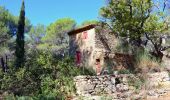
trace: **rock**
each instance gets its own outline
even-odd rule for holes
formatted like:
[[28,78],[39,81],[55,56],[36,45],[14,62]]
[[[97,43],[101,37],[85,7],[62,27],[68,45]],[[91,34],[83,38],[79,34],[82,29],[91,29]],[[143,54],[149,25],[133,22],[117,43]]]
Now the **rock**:
[[105,91],[109,94],[113,93],[115,89],[112,87],[114,86],[108,85],[108,87],[104,88],[104,92]]
[[128,85],[118,84],[117,83],[116,90],[119,92],[127,91],[128,89]]
[[164,77],[162,81],[164,82],[169,81],[170,81],[170,78],[168,77]]
[[113,76],[111,79],[111,82],[114,86],[115,82],[115,78]]
[[83,87],[83,90],[88,91],[93,90],[95,86],[96,85],[90,84],[85,84],[87,85]]
[[84,79],[88,76],[77,76],[74,78],[75,80],[80,79]]
[[103,83],[106,85],[112,85],[111,81],[108,80]]
[[165,91],[169,92],[170,90],[169,86],[168,88],[165,88]]
[[148,95],[151,96],[157,96],[157,94],[153,91],[148,91]]
[[155,92],[158,93],[160,95],[161,94],[165,94],[167,92],[163,89],[160,89]]
[[166,73],[164,70],[164,72],[150,73],[148,73],[148,80],[147,78],[148,84],[149,86],[147,87],[156,87],[160,85],[164,84],[165,81],[165,83],[170,81],[169,79],[169,75],[167,71]]

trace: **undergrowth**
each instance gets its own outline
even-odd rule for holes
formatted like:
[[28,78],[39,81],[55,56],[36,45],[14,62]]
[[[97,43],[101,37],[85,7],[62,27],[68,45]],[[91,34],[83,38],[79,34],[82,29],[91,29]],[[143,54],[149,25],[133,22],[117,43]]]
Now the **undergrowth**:
[[75,92],[75,88],[73,80],[73,77],[79,75],[93,75],[95,74],[91,71],[85,68],[83,70],[80,68],[75,67],[73,59],[69,57],[65,57],[62,59],[58,59],[53,56],[50,52],[46,51],[40,51],[36,50],[29,53],[27,59],[28,57],[26,64],[22,68],[16,69],[12,66],[5,73],[1,71],[0,74],[0,95],[5,98],[3,99],[12,100],[34,100],[65,100],[66,98],[70,98]]

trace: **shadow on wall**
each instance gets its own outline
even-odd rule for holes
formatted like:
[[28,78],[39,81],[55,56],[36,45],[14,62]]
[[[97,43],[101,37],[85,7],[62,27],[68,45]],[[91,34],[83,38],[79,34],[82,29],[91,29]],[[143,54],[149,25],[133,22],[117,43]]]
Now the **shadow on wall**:
[[105,34],[101,32],[97,32],[96,35],[96,43],[97,47],[100,47],[105,49],[109,51],[111,51],[111,50],[108,44],[108,40],[105,35]]

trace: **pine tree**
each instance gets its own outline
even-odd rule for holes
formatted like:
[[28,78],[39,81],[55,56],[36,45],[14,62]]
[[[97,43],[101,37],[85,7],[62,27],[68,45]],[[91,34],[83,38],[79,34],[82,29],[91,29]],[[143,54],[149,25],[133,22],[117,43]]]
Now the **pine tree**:
[[18,29],[16,39],[16,49],[15,53],[16,59],[15,64],[16,62],[16,67],[23,67],[24,66],[25,58],[25,51],[24,47],[25,43],[24,38],[24,34],[25,20],[25,7],[24,0],[22,2],[22,7],[21,7],[19,19],[18,24]]

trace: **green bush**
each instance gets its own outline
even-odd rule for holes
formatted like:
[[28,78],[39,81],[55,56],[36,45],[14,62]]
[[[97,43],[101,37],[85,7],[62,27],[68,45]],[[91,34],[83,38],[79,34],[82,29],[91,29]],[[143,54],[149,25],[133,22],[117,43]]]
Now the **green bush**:
[[122,38],[123,39],[121,39],[118,41],[114,50],[115,52],[120,53],[131,54],[132,53],[132,49],[133,49],[131,45],[127,43],[129,42],[127,41],[126,40]]
[[[85,68],[83,70],[74,66],[74,61],[71,57],[66,57],[62,59],[56,59],[50,52],[46,50],[47,51],[32,50],[34,51],[29,51],[27,55],[27,62],[25,63],[25,67],[18,69],[12,68],[11,66],[10,71],[9,69],[7,73],[0,72],[0,79],[1,77],[0,84],[0,92],[2,95],[5,91],[12,99],[13,96],[17,98],[20,97],[25,99],[22,100],[27,100],[27,98],[31,98],[39,100],[39,99],[44,100],[50,99],[49,100],[64,99],[73,95],[75,91],[75,85],[74,87],[73,77],[79,75],[85,75],[89,74],[93,75],[93,72]],[[11,94],[14,96],[9,95]],[[29,97],[24,97],[27,96]]]
[[119,74],[130,74],[133,73],[129,71],[131,70],[126,69],[121,69],[123,70],[119,70],[118,73]]
[[134,88],[137,90],[141,89],[145,82],[144,78],[137,76],[135,77],[134,75],[133,77],[129,77],[128,80],[129,87],[130,86],[136,87]]

